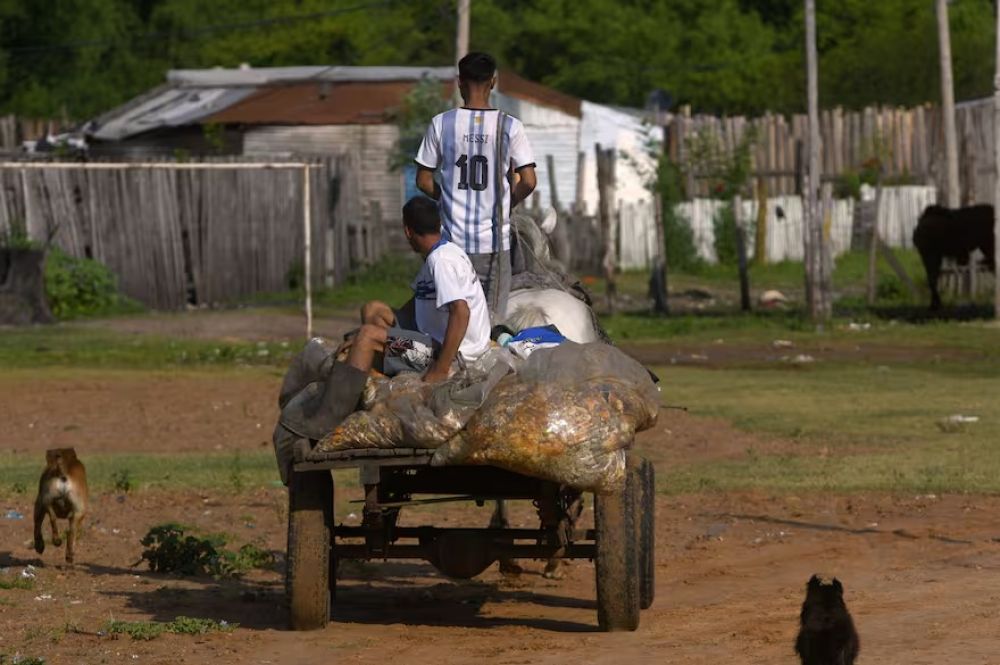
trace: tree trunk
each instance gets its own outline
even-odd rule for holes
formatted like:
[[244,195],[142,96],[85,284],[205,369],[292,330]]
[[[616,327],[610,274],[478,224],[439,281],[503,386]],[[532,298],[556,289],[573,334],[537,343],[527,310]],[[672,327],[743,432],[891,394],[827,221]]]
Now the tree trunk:
[[27,325],[53,322],[54,318],[47,303],[44,285],[44,266],[45,254],[43,250],[25,249],[27,250],[0,249],[0,325]]

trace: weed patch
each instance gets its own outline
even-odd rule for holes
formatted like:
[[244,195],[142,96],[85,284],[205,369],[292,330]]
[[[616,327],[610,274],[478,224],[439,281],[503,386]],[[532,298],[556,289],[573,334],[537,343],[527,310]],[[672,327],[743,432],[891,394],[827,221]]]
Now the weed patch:
[[140,560],[147,562],[151,571],[163,573],[176,573],[182,575],[209,575],[215,577],[238,577],[256,568],[268,567],[274,563],[273,554],[252,544],[245,544],[235,551],[225,549],[226,539],[224,535],[197,536],[189,534],[190,528],[173,522],[153,527],[140,542],[145,547]]
[[112,620],[105,624],[103,631],[108,635],[115,636],[126,635],[136,641],[149,641],[155,639],[164,633],[195,635],[202,635],[212,632],[233,632],[240,624],[233,624],[223,621],[182,616],[178,616],[173,621],[167,622],[150,621],[144,622],[133,622]]

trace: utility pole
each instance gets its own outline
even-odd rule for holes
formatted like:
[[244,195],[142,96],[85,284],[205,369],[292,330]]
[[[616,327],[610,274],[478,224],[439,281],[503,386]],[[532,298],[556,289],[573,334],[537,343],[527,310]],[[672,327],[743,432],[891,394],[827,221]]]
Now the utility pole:
[[456,44],[456,54],[455,58],[456,68],[458,63],[469,51],[470,26],[471,0],[457,0],[457,21]]
[[998,5],[996,21],[997,25],[996,50],[996,73],[994,81],[994,146],[995,150],[994,191],[994,259],[995,270],[994,280],[995,284],[994,299],[994,317],[1000,320],[1000,243],[995,241],[1000,238],[1000,215],[995,211],[1000,211],[1000,5]]
[[808,161],[805,197],[804,229],[806,269],[806,295],[811,317],[814,323],[820,324],[829,319],[831,313],[829,294],[823,279],[824,243],[822,218],[820,214],[818,198],[820,179],[820,154],[821,146],[818,104],[818,62],[816,35],[815,0],[805,0],[808,122],[808,132],[807,147]]
[[948,12],[948,0],[936,0],[941,78],[942,111],[944,123],[946,170],[946,205],[950,208],[958,208],[960,204],[960,194],[957,137],[951,55],[950,34]]

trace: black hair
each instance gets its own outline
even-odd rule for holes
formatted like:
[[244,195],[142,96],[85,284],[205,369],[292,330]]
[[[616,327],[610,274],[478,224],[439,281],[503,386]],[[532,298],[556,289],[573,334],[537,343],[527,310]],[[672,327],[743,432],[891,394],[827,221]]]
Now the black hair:
[[424,236],[439,233],[441,229],[441,222],[437,203],[431,199],[417,194],[407,202],[402,209],[404,225],[418,235]]
[[480,52],[470,52],[458,62],[459,79],[464,81],[480,83],[484,83],[490,80],[495,74],[497,70],[497,64],[495,59],[491,55]]

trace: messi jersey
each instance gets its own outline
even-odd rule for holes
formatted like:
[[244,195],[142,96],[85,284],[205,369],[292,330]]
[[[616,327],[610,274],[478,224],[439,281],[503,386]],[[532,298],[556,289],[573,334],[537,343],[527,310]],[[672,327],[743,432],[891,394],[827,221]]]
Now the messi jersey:
[[[511,187],[508,171],[534,165],[534,158],[521,121],[506,114],[502,128],[498,128],[498,111],[459,108],[447,111],[434,117],[424,137],[416,156],[416,163],[433,170],[440,170],[441,197],[439,201],[444,237],[471,254],[491,253],[500,250],[510,250],[509,220]],[[494,240],[493,227],[500,212],[504,220],[499,239]],[[503,164],[496,165],[498,133]],[[496,170],[501,169],[499,181],[501,191],[497,192],[498,180]]]

